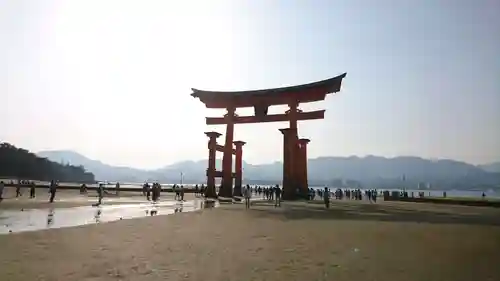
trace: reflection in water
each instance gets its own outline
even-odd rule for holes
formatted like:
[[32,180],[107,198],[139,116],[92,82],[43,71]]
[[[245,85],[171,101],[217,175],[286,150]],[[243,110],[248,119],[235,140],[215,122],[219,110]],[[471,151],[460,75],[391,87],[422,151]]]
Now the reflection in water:
[[55,209],[51,208],[48,210],[47,217],[47,227],[51,227],[49,226],[53,225],[54,221],[54,210]]
[[[131,204],[107,205],[105,204],[98,207],[85,206],[66,208],[38,209],[30,209],[21,211],[7,210],[0,210],[0,227],[0,234],[5,234],[14,232],[30,231],[51,228],[55,228],[68,227],[96,223],[103,223],[112,221],[150,216],[165,215],[189,212],[206,208],[216,207],[218,203],[213,201],[203,202],[204,200],[191,200],[181,203],[169,200],[167,201],[161,201],[154,204],[147,203]],[[55,212],[57,212],[57,219],[55,221]]]
[[211,208],[215,207],[215,203],[217,202],[210,200],[204,200],[203,202],[202,200],[201,207],[202,209],[207,208]]
[[100,223],[101,221],[101,217],[102,211],[100,207],[99,206],[94,217],[96,223]]
[[174,213],[179,213],[183,211],[184,204],[182,203],[184,202],[180,202],[180,204],[178,204],[175,206]]

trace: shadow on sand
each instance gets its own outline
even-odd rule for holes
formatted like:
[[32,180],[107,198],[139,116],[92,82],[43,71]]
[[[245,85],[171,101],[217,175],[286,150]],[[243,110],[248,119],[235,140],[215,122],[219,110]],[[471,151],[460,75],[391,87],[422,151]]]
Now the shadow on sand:
[[258,217],[266,217],[285,220],[316,219],[331,220],[349,220],[372,221],[405,222],[430,223],[437,224],[458,224],[479,225],[500,226],[500,211],[488,208],[472,207],[462,207],[445,210],[431,207],[426,208],[420,208],[421,204],[418,205],[410,203],[406,206],[398,206],[387,204],[374,204],[354,202],[353,203],[332,201],[330,209],[326,209],[320,201],[311,203],[301,202],[283,202],[282,207],[276,207],[270,202],[257,201],[252,203],[251,209],[247,210],[243,208],[234,208],[235,211],[243,211]]

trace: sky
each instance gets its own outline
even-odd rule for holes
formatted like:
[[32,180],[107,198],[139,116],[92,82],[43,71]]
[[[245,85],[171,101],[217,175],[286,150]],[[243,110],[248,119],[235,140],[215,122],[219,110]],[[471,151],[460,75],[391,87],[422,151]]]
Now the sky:
[[[299,122],[299,136],[311,139],[308,149],[308,157],[330,156],[377,155],[389,157],[412,155],[427,158],[450,158],[476,164],[500,161],[500,0],[421,0],[417,1],[383,0],[309,0],[196,1],[60,0],[0,0],[0,139],[35,152],[45,150],[72,150],[109,164],[145,168],[157,168],[179,161],[204,159],[208,158],[206,131],[224,132],[226,127],[205,125],[205,116],[221,116],[225,111],[205,109],[200,101],[190,96],[191,88],[211,90],[247,90],[297,85],[325,79],[347,72],[341,91],[322,102],[299,105],[302,110],[326,109],[325,119]],[[282,160],[282,135],[277,129],[287,127],[287,123],[239,124],[235,129],[235,140],[245,140],[243,159],[254,165]],[[252,114],[253,109],[237,109],[239,115]],[[272,113],[284,112],[286,107],[270,107]]]

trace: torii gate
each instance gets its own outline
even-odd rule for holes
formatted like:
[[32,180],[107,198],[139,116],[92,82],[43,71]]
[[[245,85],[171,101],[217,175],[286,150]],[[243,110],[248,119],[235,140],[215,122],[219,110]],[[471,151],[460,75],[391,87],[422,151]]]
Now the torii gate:
[[[307,149],[308,139],[298,139],[297,122],[305,120],[324,119],[325,110],[304,112],[298,108],[298,104],[324,100],[327,94],[340,92],[342,80],[346,77],[346,73],[335,77],[312,83],[288,87],[249,91],[227,92],[198,90],[193,88],[192,96],[199,99],[208,108],[216,109],[225,108],[228,112],[222,117],[206,117],[206,125],[217,125],[226,124],[225,142],[223,146],[217,145],[216,140],[221,134],[214,132],[206,132],[209,137],[209,162],[207,172],[207,197],[215,196],[215,177],[222,177],[222,187],[218,195],[222,197],[231,197],[233,193],[233,183],[232,178],[236,176],[236,183],[235,194],[241,193],[241,179],[242,175],[241,166],[242,147],[245,142],[234,142],[237,148],[233,148],[234,124],[274,122],[289,122],[289,128],[280,129],[284,137],[283,172],[283,199],[294,199],[301,195],[306,196],[308,188],[307,169]],[[289,109],[283,114],[276,114],[268,115],[268,107],[275,105],[288,105]],[[223,151],[223,171],[215,171],[215,151]],[[254,107],[255,116],[236,116],[236,108]],[[232,154],[236,154],[236,173],[232,173]]]

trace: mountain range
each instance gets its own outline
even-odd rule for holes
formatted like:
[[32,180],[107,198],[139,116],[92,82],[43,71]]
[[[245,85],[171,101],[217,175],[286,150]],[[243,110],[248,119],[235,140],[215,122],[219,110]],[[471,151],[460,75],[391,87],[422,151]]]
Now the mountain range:
[[[390,158],[375,156],[360,157],[352,156],[350,157],[321,157],[308,160],[308,175],[310,185],[356,186],[396,188],[404,186],[410,188],[415,188],[422,183],[427,183],[436,188],[443,189],[475,189],[479,190],[492,189],[500,189],[500,163],[477,166],[463,162],[452,160],[432,160],[409,156]],[[201,183],[205,181],[206,177],[207,160],[178,162],[155,170],[144,170],[135,168],[111,166],[100,161],[90,159],[76,152],[58,150],[60,151],[44,151],[37,153],[40,157],[45,157],[52,161],[67,164],[84,166],[87,170],[93,173],[98,180],[129,182],[159,181],[163,183],[178,183],[183,177],[183,182],[190,183]],[[276,162],[267,164],[255,165],[244,162],[243,166],[244,182],[251,184],[271,184],[280,183],[282,175],[282,162]],[[222,160],[218,159],[216,165],[217,169],[220,170]]]
[[500,162],[495,162],[493,163],[481,165],[477,166],[488,172],[496,173],[500,173]]

